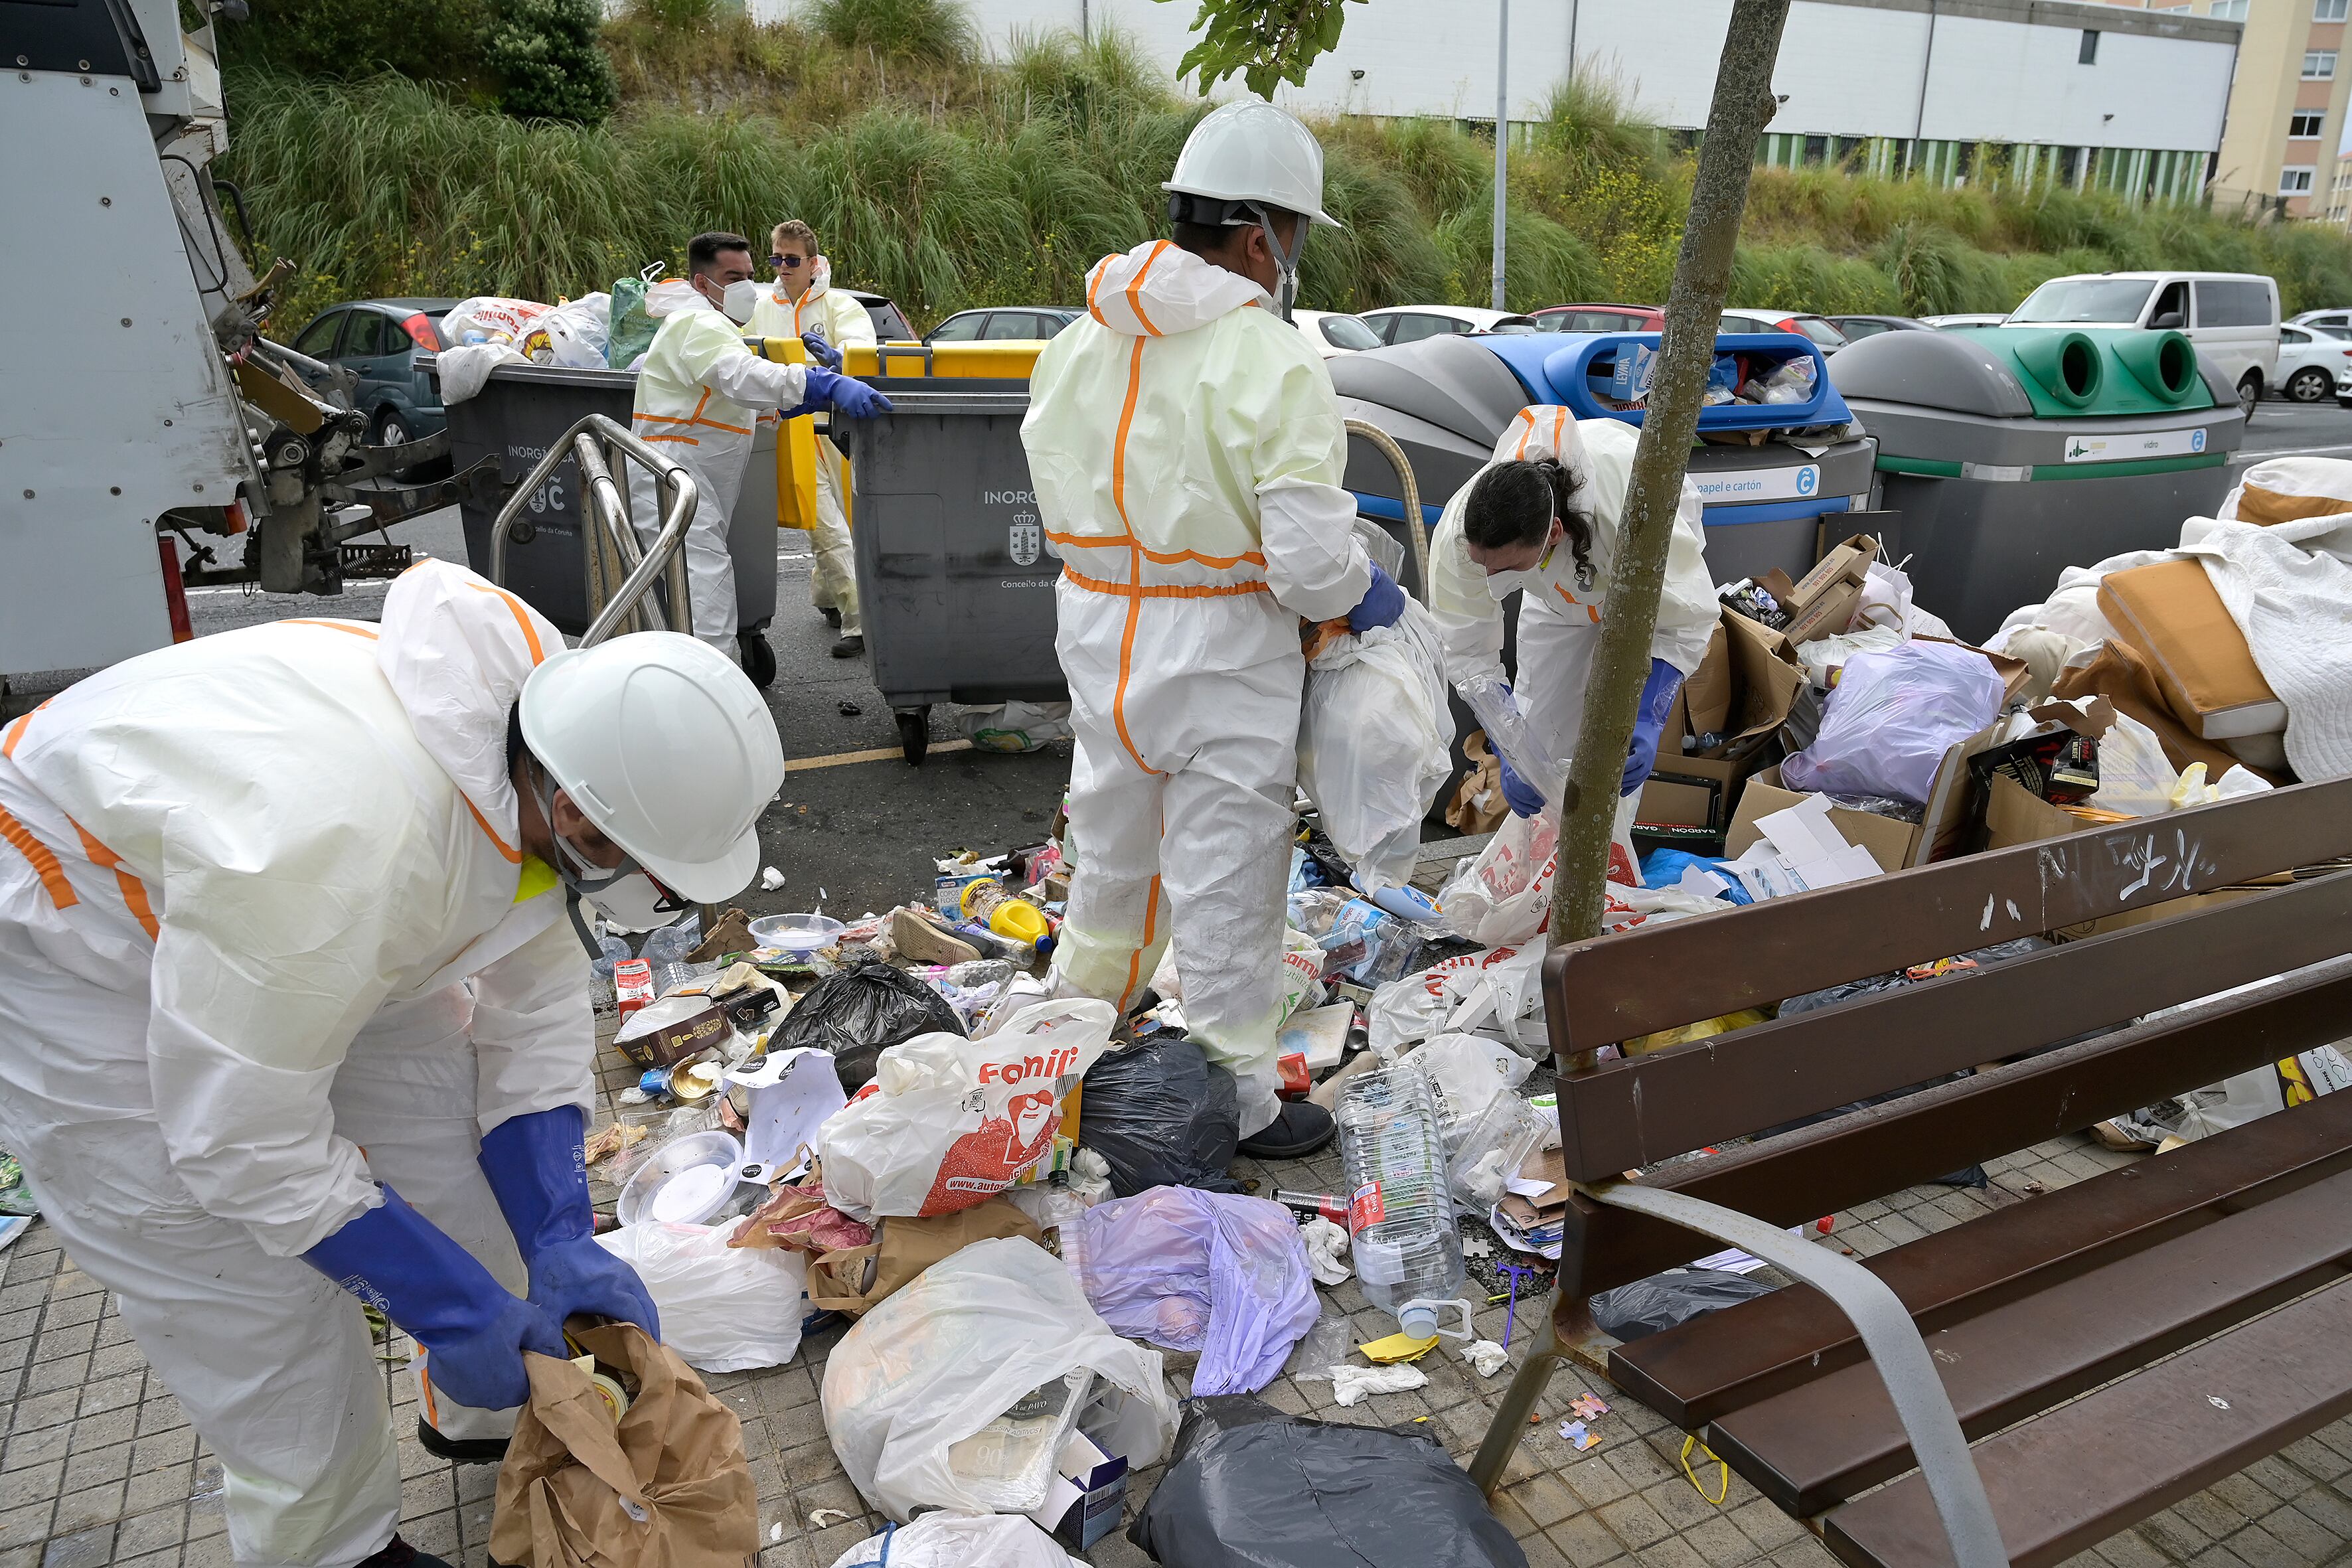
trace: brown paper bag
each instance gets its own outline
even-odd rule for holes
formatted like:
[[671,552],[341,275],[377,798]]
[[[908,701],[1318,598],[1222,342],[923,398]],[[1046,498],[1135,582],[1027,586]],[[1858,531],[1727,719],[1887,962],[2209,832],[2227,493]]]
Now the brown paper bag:
[[489,1555],[512,1568],[743,1568],[760,1551],[759,1510],[738,1418],[681,1359],[631,1324],[573,1329],[572,1338],[605,1365],[627,1370],[639,1391],[617,1426],[586,1373],[570,1363],[533,1353],[524,1356],[531,1391],[497,1478]]
[[940,1260],[976,1242],[1014,1237],[1042,1242],[1042,1230],[1013,1203],[999,1194],[972,1208],[936,1216],[883,1218],[877,1222],[879,1239],[872,1245],[826,1253],[810,1263],[806,1287],[812,1307],[860,1316]]
[[1462,748],[1473,765],[1464,776],[1444,816],[1448,825],[1467,835],[1494,832],[1508,813],[1500,790],[1499,763],[1487,744],[1483,730],[1477,730],[1465,738]]
[[749,918],[740,908],[729,908],[710,933],[687,955],[686,963],[697,963],[715,962],[730,954],[751,952],[761,945],[749,931]]

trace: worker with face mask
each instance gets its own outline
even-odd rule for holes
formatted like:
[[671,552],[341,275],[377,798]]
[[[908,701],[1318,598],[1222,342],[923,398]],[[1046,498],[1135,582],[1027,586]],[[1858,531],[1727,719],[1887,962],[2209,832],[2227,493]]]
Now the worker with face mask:
[[[762,360],[743,342],[764,289],[752,279],[749,242],[738,235],[707,232],[689,242],[689,281],[694,292],[662,321],[642,362],[635,392],[632,427],[637,435],[687,468],[696,481],[698,505],[685,544],[693,634],[732,657],[737,655],[738,611],[729,529],[761,413],[782,409],[790,417],[828,409],[855,417],[871,417],[890,408],[887,397],[823,364],[792,365]],[[633,463],[630,475],[631,519],[646,548],[659,535],[660,517],[655,474]]]
[[1394,622],[1403,593],[1366,555],[1353,531],[1355,501],[1341,485],[1346,434],[1320,354],[1286,319],[1307,227],[1323,223],[1321,149],[1302,123],[1271,104],[1250,101],[1215,109],[1191,133],[1167,185],[1174,236],[1102,260],[1088,275],[1088,314],[1050,342],[1036,362],[1023,435],[1048,542],[1065,564],[1057,588],[1057,652],[1070,688],[1076,745],[1068,815],[1076,861],[1067,917],[1053,960],[1056,989],[1134,1005],[1172,936],[1189,1035],[1239,1080],[1244,1151],[1268,1158],[1307,1152],[1331,1136],[1331,1117],[1304,1101],[1279,1105],[1276,1044],[1304,664],[1299,623],[1347,617],[1358,632]]
[[728,899],[758,869],[757,820],[782,783],[782,750],[764,701],[731,661],[688,637],[648,631],[578,650],[522,602],[451,563],[425,561],[391,585],[378,623],[299,618],[206,637],[121,662],[0,730],[0,1142],[21,1158],[73,1261],[110,1292],[144,1356],[223,1466],[229,1544],[239,1564],[436,1565],[396,1539],[404,1472],[363,1300],[416,1343],[421,1438],[438,1452],[494,1458],[528,1394],[525,1352],[564,1357],[563,1321],[581,1313],[659,1328],[653,1302],[632,1268],[596,1244],[583,1160],[594,1043],[587,953],[568,911],[580,893],[640,907]]
[[[869,313],[854,297],[833,289],[830,259],[818,253],[815,236],[808,225],[795,219],[777,224],[772,232],[772,286],[761,292],[747,334],[753,337],[801,337],[816,361],[838,372],[846,349],[875,346],[878,340]],[[816,517],[811,534],[813,554],[812,603],[841,634],[829,651],[836,658],[853,658],[864,651],[852,541],[845,501],[850,490],[844,452],[827,435],[817,437]]]
[[[1520,411],[1496,444],[1494,458],[1447,503],[1431,546],[1430,608],[1440,627],[1450,680],[1504,679],[1502,603],[1519,591],[1517,696],[1542,764],[1554,768],[1571,756],[1582,720],[1587,686],[1609,602],[1638,430],[1616,419],[1579,420],[1565,407],[1538,405]],[[1677,507],[1651,649],[1652,659],[1621,782],[1621,796],[1632,798],[1655,766],[1663,729],[1683,679],[1699,666],[1720,615],[1704,557],[1701,501],[1686,479]],[[1502,788],[1508,808],[1522,817],[1537,814],[1565,774],[1529,781],[1502,761]]]

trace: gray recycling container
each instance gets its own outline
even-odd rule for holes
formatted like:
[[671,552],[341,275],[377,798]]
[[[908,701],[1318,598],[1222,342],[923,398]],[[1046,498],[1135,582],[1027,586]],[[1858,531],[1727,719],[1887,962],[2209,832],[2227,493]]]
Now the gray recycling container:
[[[446,409],[454,464],[460,470],[493,453],[500,458],[500,478],[508,486],[518,482],[570,426],[589,414],[601,414],[629,426],[635,377],[633,372],[582,370],[524,364],[502,366],[491,373],[479,395]],[[567,458],[528,503],[508,544],[505,584],[565,632],[577,636],[587,628],[581,506],[583,500],[575,460]],[[749,634],[764,628],[775,614],[777,533],[772,426],[758,440],[729,529],[736,575],[739,629]],[[488,572],[490,532],[497,510],[468,502],[460,507],[469,563],[478,573]]]
[[2133,550],[2172,547],[2187,517],[2212,514],[2231,484],[2227,456],[2242,443],[2245,423],[2231,384],[2179,333],[2132,329],[2005,328],[1880,333],[1852,344],[1831,360],[1832,375],[1857,416],[1876,435],[1883,504],[1903,512],[1902,538],[1917,601],[1969,642],[1988,638],[2014,609],[2046,599],[2062,570]]
[[893,378],[881,384],[895,408],[879,418],[843,422],[853,473],[852,524],[861,612],[872,679],[894,710],[907,761],[919,763],[927,743],[929,705],[939,702],[1063,701],[1068,690],[1055,651],[1057,558],[1048,553],[1019,427],[1030,404],[1026,381],[946,377]]

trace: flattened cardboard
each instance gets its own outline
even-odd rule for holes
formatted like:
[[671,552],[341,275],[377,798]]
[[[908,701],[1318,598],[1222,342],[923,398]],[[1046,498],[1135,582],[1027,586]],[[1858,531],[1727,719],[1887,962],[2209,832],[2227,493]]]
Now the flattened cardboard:
[[2288,712],[2258,668],[2242,631],[2215,591],[2200,561],[2190,558],[2156,563],[2108,574],[2098,586],[2098,605],[2123,641],[2144,658],[2170,711],[2189,732],[2208,741],[2222,741],[2283,731]]

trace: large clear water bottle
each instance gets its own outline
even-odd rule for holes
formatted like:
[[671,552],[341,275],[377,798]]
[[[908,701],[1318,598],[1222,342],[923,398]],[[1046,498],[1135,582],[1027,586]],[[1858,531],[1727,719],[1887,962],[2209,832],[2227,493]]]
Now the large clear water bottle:
[[1423,1340],[1440,1332],[1440,1310],[1459,1306],[1466,1338],[1468,1309],[1457,1300],[1466,1275],[1448,1185],[1439,1113],[1427,1077],[1416,1071],[1391,1070],[1363,1073],[1346,1081],[1336,1109],[1349,1186],[1352,1258],[1368,1299],[1397,1318],[1404,1334]]

